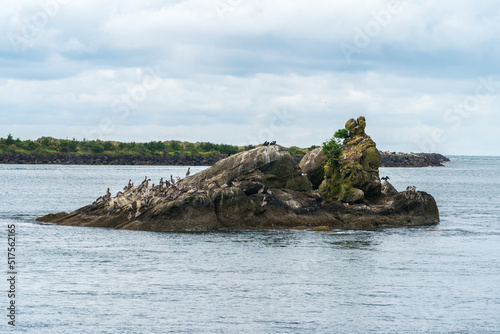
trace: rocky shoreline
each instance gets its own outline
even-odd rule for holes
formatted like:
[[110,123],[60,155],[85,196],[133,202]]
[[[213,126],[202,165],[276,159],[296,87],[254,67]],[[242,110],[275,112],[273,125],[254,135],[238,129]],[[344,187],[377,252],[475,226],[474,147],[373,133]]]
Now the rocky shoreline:
[[[35,153],[29,154],[23,154],[17,153],[12,155],[0,154],[0,164],[57,164],[80,165],[155,165],[198,166],[210,166],[227,156],[204,157],[202,156],[176,156],[164,155],[160,156],[120,155],[113,156],[104,154],[96,155],[83,155],[59,153],[44,155]],[[437,166],[442,167],[444,162],[450,161],[445,156],[435,153],[412,153],[380,152],[381,156],[380,167],[422,167]],[[302,157],[293,157],[297,164]]]
[[450,162],[450,159],[440,154],[436,153],[410,153],[410,154],[399,152],[381,152],[381,159],[380,166],[383,167],[444,167],[443,162]]
[[35,153],[29,154],[22,154],[18,153],[13,155],[0,154],[0,164],[56,164],[79,165],[156,165],[199,166],[210,166],[225,157],[223,156],[210,157],[196,156],[188,156],[178,155],[174,156],[166,155],[145,156],[137,155],[115,155],[117,156],[103,154],[97,155],[85,155],[57,153],[53,154],[45,155]]

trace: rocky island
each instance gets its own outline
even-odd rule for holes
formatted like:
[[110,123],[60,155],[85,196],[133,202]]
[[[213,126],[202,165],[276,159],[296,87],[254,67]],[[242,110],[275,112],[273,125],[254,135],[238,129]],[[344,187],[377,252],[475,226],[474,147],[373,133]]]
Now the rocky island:
[[451,161],[446,157],[441,154],[435,153],[417,153],[387,152],[381,152],[381,167],[444,167],[443,163]]
[[431,195],[414,189],[398,192],[387,180],[381,181],[379,177],[380,154],[374,142],[365,132],[366,121],[364,117],[347,121],[345,130],[348,134],[334,156],[326,155],[321,148],[309,152],[297,166],[287,149],[279,145],[261,146],[251,150],[238,153],[217,162],[210,168],[191,176],[187,173],[184,179],[176,181],[171,177],[155,186],[149,184],[150,180],[146,178],[138,187],[130,184],[113,198],[109,192],[91,204],[70,213],[49,214],[36,220],[63,225],[87,226],[134,230],[161,231],[204,231],[293,228],[320,230],[329,230],[333,228],[368,229],[379,227],[431,225],[439,223],[439,214],[435,200]]

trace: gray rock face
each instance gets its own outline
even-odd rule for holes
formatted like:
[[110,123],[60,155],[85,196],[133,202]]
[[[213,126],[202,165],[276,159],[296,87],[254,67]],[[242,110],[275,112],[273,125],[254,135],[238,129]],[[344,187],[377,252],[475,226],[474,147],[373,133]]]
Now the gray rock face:
[[385,181],[381,183],[381,193],[384,195],[388,196],[397,195],[398,193],[398,192],[394,186],[387,181]]
[[145,180],[141,185],[127,189],[121,194],[114,197],[110,196],[68,214],[62,213],[41,217],[36,220],[65,225],[108,227],[119,229],[158,231],[200,231],[293,228],[306,228],[318,230],[327,230],[333,228],[371,228],[379,226],[429,225],[438,223],[439,217],[436,204],[432,196],[422,192],[415,192],[410,199],[403,193],[383,195],[378,202],[372,205],[357,204],[349,206],[336,201],[325,200],[318,191],[314,190],[309,177],[301,175],[306,171],[316,170],[313,161],[320,160],[312,157],[301,165],[304,170],[295,165],[292,157],[283,146],[265,146],[236,154],[218,162],[208,169],[173,184],[168,183],[152,186]]
[[319,147],[307,153],[302,159],[299,164],[299,166],[304,174],[306,174],[308,178],[312,184],[313,189],[318,189],[320,185],[323,181],[325,173],[324,168],[326,162],[326,158],[321,147]]

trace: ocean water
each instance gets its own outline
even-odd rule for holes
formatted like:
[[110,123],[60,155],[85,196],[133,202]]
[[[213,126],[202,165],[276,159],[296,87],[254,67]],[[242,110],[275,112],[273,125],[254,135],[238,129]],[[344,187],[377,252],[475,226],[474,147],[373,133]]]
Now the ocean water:
[[[0,242],[3,246],[0,285],[0,333],[368,333],[500,333],[500,157],[453,157],[445,168],[381,168],[381,176],[388,175],[396,188],[403,191],[409,184],[434,195],[440,209],[441,223],[435,227],[382,229],[373,231],[339,230],[328,232],[293,231],[258,231],[215,233],[164,233],[61,226],[34,222],[34,218],[51,212],[71,211],[93,201],[110,187],[113,195],[130,180],[138,184],[148,175],[156,184],[160,177],[183,175],[188,167],[156,166],[80,166],[43,165],[0,165]],[[7,226],[13,224],[16,229],[16,327],[8,325]],[[204,167],[191,167],[193,173]]]

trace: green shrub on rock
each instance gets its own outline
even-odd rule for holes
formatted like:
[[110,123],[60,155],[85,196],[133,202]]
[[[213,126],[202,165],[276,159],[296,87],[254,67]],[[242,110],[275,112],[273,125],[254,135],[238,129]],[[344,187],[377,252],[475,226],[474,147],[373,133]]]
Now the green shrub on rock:
[[346,124],[345,129],[338,130],[330,141],[324,143],[323,148],[327,161],[325,168],[325,178],[319,189],[324,196],[331,199],[349,203],[360,203],[367,199],[375,198],[381,195],[381,187],[378,172],[380,161],[380,155],[373,140],[365,133],[366,121],[364,117],[360,117],[356,120],[351,118]]

